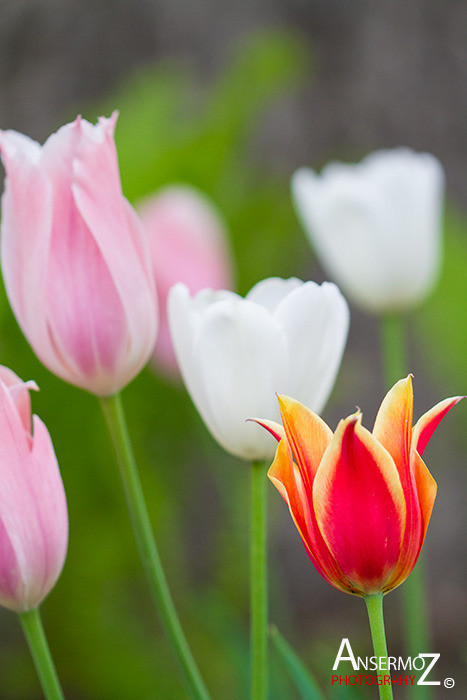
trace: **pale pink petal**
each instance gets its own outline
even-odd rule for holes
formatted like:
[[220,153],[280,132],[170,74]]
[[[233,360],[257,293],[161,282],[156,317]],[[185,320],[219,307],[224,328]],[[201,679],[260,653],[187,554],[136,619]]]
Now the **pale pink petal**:
[[74,163],[74,182],[72,190],[78,211],[95,242],[115,287],[124,311],[130,341],[127,349],[130,365],[134,364],[139,369],[149,357],[154,347],[157,319],[156,297],[152,272],[142,226],[134,211],[122,196],[118,173],[117,157],[110,127],[108,122],[106,129],[98,133],[103,140],[82,139],[79,151]]
[[31,433],[31,413],[30,390],[38,390],[37,384],[33,381],[23,382],[12,370],[5,366],[0,365],[0,381],[4,383],[8,388],[15,403],[25,429],[29,433]]
[[[34,445],[31,452],[28,436],[23,426],[20,415],[6,386],[0,383],[0,489],[1,547],[12,565],[12,577],[5,589],[6,597],[14,596],[8,607],[19,612],[37,606],[52,587],[63,565],[66,550],[67,534],[67,513],[63,488],[56,461],[45,426],[35,416],[34,423]],[[6,573],[3,567],[0,578],[5,583]]]
[[45,316],[45,290],[48,266],[49,246],[52,223],[52,194],[50,184],[45,175],[37,166],[37,151],[41,147],[13,132],[0,132],[0,147],[4,160],[7,176],[2,202],[1,241],[2,270],[6,289],[10,303],[20,326],[40,357],[44,361],[51,353]]

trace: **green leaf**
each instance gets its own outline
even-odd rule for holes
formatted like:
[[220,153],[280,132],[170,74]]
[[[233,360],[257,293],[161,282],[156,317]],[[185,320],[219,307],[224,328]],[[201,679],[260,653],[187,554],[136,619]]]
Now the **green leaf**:
[[270,626],[270,636],[276,649],[288,670],[303,700],[325,700],[324,696],[302,661],[291,646],[280,633],[276,626]]
[[445,223],[444,260],[441,278],[435,292],[426,305],[418,312],[415,320],[417,333],[416,338],[420,350],[424,356],[434,376],[441,376],[444,384],[448,382],[454,386],[459,386],[460,381],[465,384],[467,377],[466,351],[467,343],[467,324],[462,322],[465,315],[465,300],[467,296],[467,242],[465,234],[467,227],[467,220],[457,213],[448,210]]

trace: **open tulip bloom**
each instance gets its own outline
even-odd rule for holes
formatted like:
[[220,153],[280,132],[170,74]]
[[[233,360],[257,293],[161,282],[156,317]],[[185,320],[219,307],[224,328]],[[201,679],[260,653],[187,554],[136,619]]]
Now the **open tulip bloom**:
[[372,433],[362,426],[360,411],[340,421],[334,433],[318,415],[293,398],[279,396],[282,424],[257,419],[279,442],[275,458],[268,475],[286,502],[310,559],[321,576],[338,590],[364,597],[368,601],[377,600],[403,582],[415,566],[425,537],[436,494],[436,483],[422,460],[424,450],[435,429],[446,414],[462,397],[446,399],[424,414],[412,429],[413,394],[411,376],[395,383],[381,404]]

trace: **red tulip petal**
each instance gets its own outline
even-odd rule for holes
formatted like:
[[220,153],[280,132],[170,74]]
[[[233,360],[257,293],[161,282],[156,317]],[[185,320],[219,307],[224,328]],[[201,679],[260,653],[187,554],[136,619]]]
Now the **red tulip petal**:
[[385,589],[387,591],[391,590],[401,584],[411,572],[416,563],[422,547],[436,496],[437,484],[418,453],[413,448],[412,455],[412,469],[418,500],[417,504],[418,520],[412,530],[406,525],[406,533],[399,561],[390,580]]
[[356,592],[341,572],[328,549],[317,526],[315,517],[311,509],[311,493],[308,493],[297,466],[293,462],[292,453],[285,437],[279,443],[274,461],[268,472],[269,477],[287,504],[292,517],[300,535],[308,555],[320,575],[333,586],[345,592]]
[[282,439],[279,443],[274,460],[268,472],[268,477],[276,487],[288,506],[293,519],[303,541],[307,539],[308,524],[310,519],[308,503],[304,485],[299,472],[292,459],[292,455],[286,439]]
[[289,444],[301,473],[304,482],[311,492],[312,483],[322,457],[332,438],[333,433],[324,421],[316,414],[299,402],[287,396],[278,396],[283,423]]
[[461,400],[466,397],[459,396],[450,398],[440,402],[422,416],[413,428],[413,446],[417,451],[420,456],[422,456],[427,444],[436,428],[447,413]]
[[399,476],[392,457],[369,432],[360,425],[358,416],[353,415],[340,423],[318,469],[313,486],[313,501],[317,522],[326,543],[344,574],[362,594],[371,594],[383,590],[398,560],[406,522],[406,506]]
[[412,471],[410,458],[413,414],[413,395],[411,375],[396,383],[394,387],[389,391],[382,403],[376,419],[373,434],[378,441],[386,448],[393,458],[400,477],[406,504],[406,526],[399,557],[398,563],[387,585],[392,588],[395,580],[402,582],[414,566],[420,550],[421,526],[421,516],[415,479]]

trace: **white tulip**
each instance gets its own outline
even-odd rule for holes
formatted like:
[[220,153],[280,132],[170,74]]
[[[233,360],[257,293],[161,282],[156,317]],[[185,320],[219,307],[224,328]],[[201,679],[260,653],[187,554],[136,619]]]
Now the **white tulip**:
[[305,168],[298,170],[292,178],[292,190],[298,213],[322,264],[349,297],[367,310],[374,312],[393,312],[411,308],[428,296],[438,276],[441,259],[441,224],[444,189],[444,174],[440,162],[432,155],[401,148],[374,152],[358,164],[329,163],[323,170],[320,176]]
[[204,289],[191,298],[187,287],[180,283],[171,288],[168,303],[169,321],[173,343],[183,379],[194,403],[212,435],[230,453],[248,460],[272,459],[277,446],[275,440],[257,425],[246,420],[252,416],[280,421],[276,393],[289,394],[317,412],[321,411],[332,389],[341,360],[348,332],[349,318],[348,305],[335,284],[304,282],[294,278],[286,280],[271,277],[259,283],[243,298],[232,292]]

